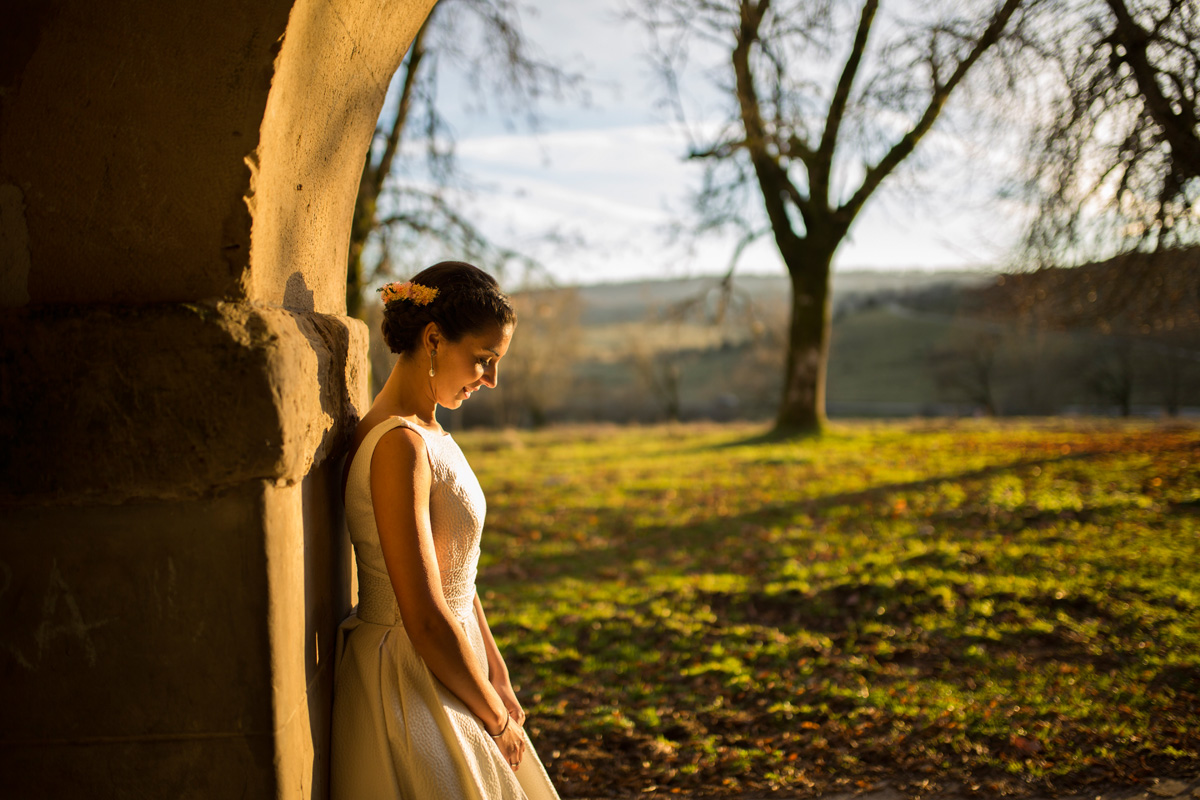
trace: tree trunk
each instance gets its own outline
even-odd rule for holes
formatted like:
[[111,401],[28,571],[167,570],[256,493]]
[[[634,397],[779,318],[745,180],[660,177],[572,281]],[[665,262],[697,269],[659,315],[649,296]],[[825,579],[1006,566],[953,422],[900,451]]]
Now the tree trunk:
[[1164,393],[1164,410],[1167,416],[1173,419],[1179,416],[1182,396],[1182,383],[1183,359],[1176,354],[1172,354],[1165,359],[1164,368],[1166,380],[1166,385]]
[[[365,307],[363,291],[366,280],[364,273],[363,254],[365,244],[376,223],[375,212],[375,200],[373,196],[368,196],[360,182],[360,192],[354,211],[347,265],[346,303],[348,316],[365,320]],[[364,167],[364,171],[370,171],[369,160]]]
[[1127,372],[1119,378],[1118,393],[1118,403],[1122,419],[1132,417],[1132,401],[1133,385],[1132,376]]
[[819,434],[826,424],[825,395],[829,344],[831,336],[830,270],[834,249],[797,248],[797,252],[784,257],[792,283],[792,309],[785,368],[785,382],[775,429],[781,433],[810,435]]

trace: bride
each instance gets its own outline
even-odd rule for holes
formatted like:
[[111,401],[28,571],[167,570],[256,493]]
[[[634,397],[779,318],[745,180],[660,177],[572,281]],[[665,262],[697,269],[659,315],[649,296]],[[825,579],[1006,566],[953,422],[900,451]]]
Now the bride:
[[491,276],[463,262],[443,262],[423,271],[407,282],[384,286],[383,336],[398,360],[379,395],[358,426],[347,464],[345,506],[358,569],[359,605],[338,631],[332,733],[331,796],[334,800],[405,798],[409,800],[557,800],[557,795],[523,730],[525,717],[474,587],[485,508],[483,492],[457,444],[435,419],[437,405],[455,409],[482,388],[496,386],[499,362],[508,349],[517,320],[512,305]]

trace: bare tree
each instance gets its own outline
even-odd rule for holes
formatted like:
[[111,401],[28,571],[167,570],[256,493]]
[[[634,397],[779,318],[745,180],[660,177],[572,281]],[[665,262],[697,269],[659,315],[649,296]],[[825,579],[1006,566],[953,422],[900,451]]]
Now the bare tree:
[[[775,424],[779,431],[817,433],[825,423],[825,387],[831,323],[830,269],[835,254],[866,204],[929,135],[951,97],[977,65],[1021,20],[1022,0],[993,0],[969,4],[934,2],[905,4],[912,15],[881,16],[879,0],[864,0],[853,15],[852,4],[828,0],[661,0],[647,3],[639,15],[654,35],[657,57],[669,91],[676,97],[694,46],[722,49],[729,61],[716,85],[730,101],[721,130],[692,147],[690,157],[706,163],[706,178],[697,200],[698,231],[735,230],[740,240],[730,271],[735,268],[740,250],[759,237],[770,234],[791,278],[792,296],[783,392]],[[758,195],[766,215],[754,213],[751,195]]]
[[[1052,264],[1112,255],[1132,247],[1150,249],[1194,242],[1197,227],[1194,207],[1200,187],[1200,5],[1196,0],[1057,0],[1043,6],[1036,49],[1054,69],[1058,90],[1035,139],[1030,186],[1039,207],[1029,230],[1029,248],[1041,263]],[[1037,89],[1053,96],[1054,84],[1043,79]]]
[[464,77],[479,108],[492,106],[536,129],[539,103],[542,98],[581,90],[581,76],[537,55],[523,32],[516,0],[439,0],[417,34],[393,82],[390,102],[385,107],[365,161],[352,223],[347,276],[347,309],[350,316],[364,315],[364,291],[377,277],[392,273],[391,252],[422,250],[420,245],[435,242],[464,258],[498,267],[515,260],[527,261],[518,252],[494,244],[460,210],[453,199],[465,186],[456,166],[453,133],[439,107],[439,73],[453,64]]
[[1099,403],[1116,407],[1122,417],[1131,417],[1134,386],[1135,364],[1133,343],[1129,338],[1117,337],[1106,337],[1097,352],[1090,354],[1084,365],[1083,384],[1088,393]]
[[1166,336],[1151,345],[1138,361],[1144,375],[1143,382],[1158,395],[1164,414],[1170,417],[1178,416],[1187,399],[1200,397],[1200,331],[1172,331]]
[[669,421],[677,421],[681,418],[682,404],[681,388],[682,374],[681,353],[676,350],[663,350],[653,351],[635,341],[629,353],[629,359],[639,383],[661,408],[663,414]]
[[998,332],[982,331],[966,337],[955,344],[941,348],[931,354],[930,362],[935,386],[955,399],[962,399],[973,404],[988,416],[995,416],[998,411],[996,396],[998,357],[1002,339]]

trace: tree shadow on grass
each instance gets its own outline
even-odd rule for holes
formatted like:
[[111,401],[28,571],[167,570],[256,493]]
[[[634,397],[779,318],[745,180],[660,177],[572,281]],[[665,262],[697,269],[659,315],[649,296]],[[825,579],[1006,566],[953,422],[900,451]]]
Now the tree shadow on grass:
[[[1017,596],[1006,592],[967,592],[952,583],[926,587],[907,580],[890,585],[867,580],[844,582],[812,592],[789,592],[777,595],[708,593],[704,599],[718,617],[730,624],[759,625],[791,634],[816,633],[828,637],[836,649],[866,653],[878,662],[916,668],[918,677],[962,684],[983,671],[994,678],[1015,679],[1030,665],[1051,663],[1089,669],[1100,673],[1138,663],[1141,620],[1120,612],[1121,597],[1111,604],[1098,603],[1086,594]],[[1200,665],[1173,665],[1156,680],[1185,689],[1200,682]],[[982,618],[967,611],[970,600],[983,600],[1006,610]],[[918,620],[940,615],[952,624],[932,630],[921,627]],[[944,587],[960,598],[953,608],[945,608]],[[1080,626],[1086,623],[1099,627],[1094,637],[1081,633]],[[1026,612],[1023,617],[1012,610],[1019,606]],[[1125,640],[1127,648],[1116,645]],[[1041,622],[1053,621],[1048,628]]]
[[[648,526],[634,524],[631,513],[621,506],[605,506],[577,510],[579,516],[591,518],[590,528],[602,532],[603,546],[593,544],[542,556],[523,555],[518,563],[494,564],[484,567],[481,573],[491,578],[523,580],[568,575],[584,579],[625,575],[636,577],[628,568],[635,560],[664,566],[677,562],[694,570],[716,567],[725,572],[740,565],[730,562],[730,549],[755,544],[746,540],[742,532],[756,526],[789,524],[801,515],[816,519],[829,510],[845,506],[873,508],[880,505],[890,494],[927,490],[945,483],[967,483],[985,480],[1002,474],[1071,461],[1083,461],[1111,454],[1106,451],[1081,451],[1038,459],[1028,459],[913,480],[875,485],[863,489],[807,498],[801,497],[758,506],[742,513],[716,516],[684,525],[665,524]],[[1085,519],[1103,510],[1098,505],[1073,511],[1030,510],[1003,522],[972,514],[933,513],[920,518],[936,523],[943,535],[961,533],[970,538],[987,529],[1005,531],[1023,526],[1046,525],[1060,518]],[[865,513],[864,519],[883,518],[883,514]]]
[[822,436],[822,432],[817,431],[772,427],[762,432],[742,438],[738,438],[731,441],[701,445],[695,449],[718,451],[746,447],[752,447],[790,443],[807,443],[818,442]]

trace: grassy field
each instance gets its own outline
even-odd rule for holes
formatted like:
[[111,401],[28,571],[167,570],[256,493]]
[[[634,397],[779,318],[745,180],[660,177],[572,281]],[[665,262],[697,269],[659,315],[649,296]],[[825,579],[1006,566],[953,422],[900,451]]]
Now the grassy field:
[[771,442],[754,426],[554,429],[535,433],[471,433],[458,436],[490,498],[479,586],[530,717],[530,731],[563,797],[671,795],[731,797],[783,789],[783,796],[890,784],[915,797],[948,789],[984,795],[1058,794],[1159,776],[1195,776],[1200,767],[1200,428],[1052,421],[970,422],[837,424],[821,441]]

